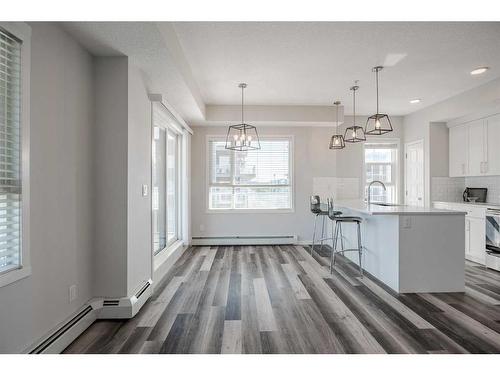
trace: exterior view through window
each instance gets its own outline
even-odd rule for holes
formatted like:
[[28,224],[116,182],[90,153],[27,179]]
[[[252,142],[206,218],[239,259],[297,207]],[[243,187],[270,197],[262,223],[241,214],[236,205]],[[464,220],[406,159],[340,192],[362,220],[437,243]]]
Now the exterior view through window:
[[397,203],[398,166],[398,144],[395,142],[389,142],[366,143],[364,145],[365,185],[365,197],[368,193],[368,186],[372,181],[377,180],[383,182],[386,187],[385,191],[379,183],[372,186],[371,191],[372,201],[377,202]]
[[291,151],[292,143],[290,138],[282,137],[270,138],[260,137],[261,149],[245,152],[225,150],[225,139],[208,139],[209,165],[208,210],[267,210],[292,209]]

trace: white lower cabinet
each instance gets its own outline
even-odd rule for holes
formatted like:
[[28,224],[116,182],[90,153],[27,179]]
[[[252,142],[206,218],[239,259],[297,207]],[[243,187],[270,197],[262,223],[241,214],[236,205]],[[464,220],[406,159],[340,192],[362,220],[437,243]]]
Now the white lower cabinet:
[[466,233],[466,240],[468,239],[468,243],[466,242],[466,258],[473,261],[485,265],[485,219],[476,218],[470,217],[472,218],[466,217],[466,229],[468,225],[468,236]]
[[435,202],[433,207],[440,209],[444,209],[467,212],[465,219],[465,247],[464,251],[466,259],[485,265],[486,261],[485,224],[486,224],[485,219],[486,208],[467,204],[440,202]]

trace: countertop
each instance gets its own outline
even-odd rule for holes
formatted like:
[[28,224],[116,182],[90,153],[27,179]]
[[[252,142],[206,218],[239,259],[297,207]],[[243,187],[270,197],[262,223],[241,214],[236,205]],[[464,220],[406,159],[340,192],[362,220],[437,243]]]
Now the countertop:
[[444,201],[435,201],[432,203],[452,204],[457,204],[467,206],[473,206],[478,207],[489,208],[500,209],[500,204],[486,203],[468,202],[458,201],[460,202]]
[[373,203],[369,205],[364,200],[342,200],[338,201],[335,201],[334,206],[340,210],[343,208],[350,209],[366,215],[465,215],[467,212],[456,211],[427,207],[407,206],[403,205],[393,206],[380,206]]

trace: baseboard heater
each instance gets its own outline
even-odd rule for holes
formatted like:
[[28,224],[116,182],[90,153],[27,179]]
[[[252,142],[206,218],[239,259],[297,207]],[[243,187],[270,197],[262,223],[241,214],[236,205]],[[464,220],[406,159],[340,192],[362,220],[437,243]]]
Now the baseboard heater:
[[297,235],[271,235],[269,236],[218,236],[196,237],[192,237],[192,245],[204,246],[211,245],[268,245],[291,244],[297,244]]
[[141,286],[135,294],[130,297],[116,298],[118,299],[96,298],[91,300],[79,311],[56,329],[55,329],[33,347],[25,351],[25,353],[34,354],[55,354],[60,353],[93,323],[96,319],[128,319],[134,317],[140,309],[152,294],[152,280],[150,279]]
[[87,305],[72,318],[39,343],[39,344],[28,352],[30,354],[56,354],[61,352],[96,320],[96,316],[95,311],[91,305]]

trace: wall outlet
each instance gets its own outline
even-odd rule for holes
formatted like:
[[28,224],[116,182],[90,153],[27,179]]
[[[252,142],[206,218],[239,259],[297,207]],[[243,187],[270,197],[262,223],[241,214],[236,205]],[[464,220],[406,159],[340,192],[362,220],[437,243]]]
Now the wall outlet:
[[149,185],[145,184],[143,185],[142,186],[142,196],[145,197],[148,195],[148,186]]
[[69,288],[69,300],[70,304],[72,302],[76,299],[77,295],[77,286],[75,285],[71,285]]
[[199,228],[200,232],[204,232],[205,228],[204,224],[200,224]]
[[405,229],[410,229],[412,224],[411,216],[402,216],[402,227]]

